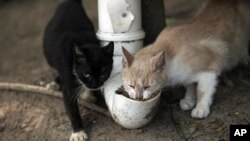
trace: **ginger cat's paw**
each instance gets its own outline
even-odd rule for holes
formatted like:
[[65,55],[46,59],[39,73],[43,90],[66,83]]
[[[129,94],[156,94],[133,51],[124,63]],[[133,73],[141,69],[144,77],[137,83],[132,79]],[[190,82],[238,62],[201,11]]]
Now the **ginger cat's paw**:
[[72,133],[70,137],[70,140],[68,141],[87,141],[88,138],[86,133],[83,131],[79,131],[81,132]]
[[205,118],[209,115],[210,111],[209,106],[199,105],[197,105],[192,111],[191,116],[194,118]]
[[195,100],[191,98],[183,98],[182,100],[181,98],[179,105],[180,103],[180,108],[184,111],[189,110],[193,108],[195,104]]

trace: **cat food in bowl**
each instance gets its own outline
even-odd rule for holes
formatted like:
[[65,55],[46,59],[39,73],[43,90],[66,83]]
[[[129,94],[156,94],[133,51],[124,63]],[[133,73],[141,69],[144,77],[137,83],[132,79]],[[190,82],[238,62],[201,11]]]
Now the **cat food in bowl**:
[[126,93],[121,86],[121,83],[120,76],[114,76],[110,82],[109,84],[108,82],[104,88],[104,97],[110,112],[114,120],[119,124],[124,127],[129,129],[133,129],[142,127],[151,121],[155,115],[159,105],[161,92],[159,91],[153,95],[149,99],[143,100],[135,100],[128,97]]

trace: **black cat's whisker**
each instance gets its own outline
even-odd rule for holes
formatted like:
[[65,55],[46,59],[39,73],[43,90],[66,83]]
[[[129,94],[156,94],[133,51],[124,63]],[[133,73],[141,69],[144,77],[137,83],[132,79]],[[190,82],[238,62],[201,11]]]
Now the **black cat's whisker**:
[[79,91],[80,90],[74,92],[72,98],[71,96],[71,101],[73,101],[74,102],[76,98],[77,100],[77,98]]
[[78,93],[77,91],[78,96],[80,94],[85,90],[86,90],[86,86],[85,85],[81,85],[79,88]]
[[75,91],[72,92],[74,96],[75,95],[79,92],[80,88],[81,90],[82,85],[80,86],[73,90]]
[[79,90],[77,94],[76,92],[73,102],[76,103],[77,103],[78,98],[83,92],[84,88],[82,87],[83,88]]
[[86,86],[82,85],[78,87],[73,91],[73,95],[71,100],[75,102],[76,102],[76,101],[78,97],[84,89],[84,87]]
[[81,93],[82,95],[82,91],[80,90],[76,95],[73,101],[75,104],[77,102],[78,98],[80,95]]

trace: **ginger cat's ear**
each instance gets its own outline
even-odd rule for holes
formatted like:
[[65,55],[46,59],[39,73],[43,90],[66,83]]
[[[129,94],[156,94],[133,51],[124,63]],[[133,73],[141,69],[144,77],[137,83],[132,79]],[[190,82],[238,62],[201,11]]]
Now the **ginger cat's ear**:
[[122,61],[123,67],[123,68],[128,67],[130,67],[134,59],[134,56],[127,51],[124,47],[122,47],[123,55]]
[[153,71],[162,70],[164,68],[165,64],[165,53],[166,52],[162,51],[156,55],[155,56],[151,58],[150,63]]

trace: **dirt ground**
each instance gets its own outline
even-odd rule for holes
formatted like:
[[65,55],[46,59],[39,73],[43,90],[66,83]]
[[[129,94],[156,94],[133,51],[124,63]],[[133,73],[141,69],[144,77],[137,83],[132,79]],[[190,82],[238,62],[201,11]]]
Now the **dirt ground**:
[[[190,111],[184,112],[180,110],[178,102],[184,91],[180,88],[172,90],[166,90],[163,94],[160,107],[155,118],[151,123],[140,129],[131,130],[125,129],[116,123],[110,118],[90,110],[81,107],[81,111],[82,117],[86,124],[85,129],[88,134],[91,141],[189,141],[225,141],[229,140],[229,125],[234,124],[250,124],[250,65],[243,67],[239,67],[223,76],[215,96],[210,116],[202,120],[192,119],[190,115]],[[49,19],[50,19],[59,0],[11,0],[10,2],[0,5],[0,82],[15,82],[39,85],[44,85],[48,82],[53,80],[55,76],[47,64],[42,52],[42,38],[44,29]],[[65,112],[62,100],[46,96],[37,95],[20,92],[0,90],[0,141],[68,141],[71,131],[69,120]],[[95,1],[86,0],[85,5],[88,9],[88,13],[93,21],[97,24],[96,9]]]

